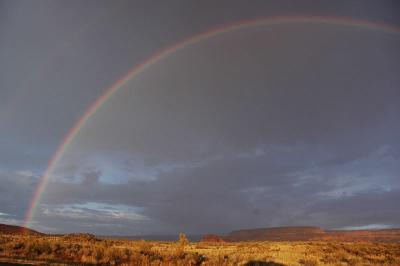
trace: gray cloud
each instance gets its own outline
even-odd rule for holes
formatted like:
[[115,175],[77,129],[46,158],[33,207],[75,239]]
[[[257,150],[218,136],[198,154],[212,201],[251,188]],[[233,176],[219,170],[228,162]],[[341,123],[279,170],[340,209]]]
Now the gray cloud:
[[[149,220],[164,225],[159,229],[200,233],[209,231],[224,232],[237,228],[284,225],[313,224],[329,228],[375,224],[397,225],[398,214],[392,207],[393,193],[399,188],[397,151],[400,128],[395,122],[400,112],[398,103],[399,91],[393,84],[399,84],[398,65],[400,55],[396,45],[400,41],[397,36],[344,26],[302,23],[253,28],[223,35],[186,49],[158,63],[117,92],[87,123],[65,153],[45,194],[43,202],[56,208],[68,204],[85,204],[89,202],[99,202],[114,205],[122,204],[139,209],[139,213]],[[375,217],[369,208],[371,204],[386,211]],[[74,176],[69,183],[56,177]],[[140,225],[140,230],[151,230],[150,225]],[[374,200],[380,196],[387,200]]]
[[[87,202],[101,202],[113,205],[123,204],[129,206],[136,206],[140,214],[152,221],[159,221],[163,226],[156,229],[161,231],[167,228],[173,232],[185,231],[199,233],[210,231],[225,232],[236,228],[285,225],[312,224],[332,228],[373,224],[387,224],[396,226],[399,214],[395,207],[397,188],[390,189],[380,186],[382,182],[380,173],[384,173],[385,166],[374,168],[378,175],[377,177],[360,176],[355,167],[355,175],[342,175],[340,166],[328,171],[324,168],[320,169],[312,169],[310,174],[297,170],[305,167],[284,168],[280,169],[266,157],[256,159],[251,157],[246,159],[230,158],[218,160],[210,164],[187,169],[181,169],[160,175],[158,180],[146,182],[133,182],[117,185],[98,183],[92,186],[85,186],[85,181],[75,184],[53,183],[49,185],[44,202],[56,204],[48,207],[57,209],[64,204],[83,204]],[[154,224],[137,225],[130,230],[151,231]],[[397,179],[398,165],[391,173],[385,173],[385,177]],[[376,158],[372,158],[361,164],[365,167]],[[398,187],[398,183],[393,182],[389,185]],[[115,218],[115,223],[119,223],[121,219]],[[378,215],[376,210],[381,210]]]
[[0,203],[1,201],[0,212],[1,214],[0,219],[4,222],[11,221],[16,223],[20,223],[23,221],[24,215],[28,207],[30,202],[39,177],[29,171],[19,170],[20,171],[8,172],[0,172]]

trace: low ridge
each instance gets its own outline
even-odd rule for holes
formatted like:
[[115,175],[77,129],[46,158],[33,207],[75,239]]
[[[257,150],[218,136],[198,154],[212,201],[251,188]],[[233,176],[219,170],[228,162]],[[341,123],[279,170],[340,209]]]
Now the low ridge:
[[44,235],[44,234],[28,228],[20,226],[3,224],[0,224],[0,234],[20,235],[24,234],[27,235]]

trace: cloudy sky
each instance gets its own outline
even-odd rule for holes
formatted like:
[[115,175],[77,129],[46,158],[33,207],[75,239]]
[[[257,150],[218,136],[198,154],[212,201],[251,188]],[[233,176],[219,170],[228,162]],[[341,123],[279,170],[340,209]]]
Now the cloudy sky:
[[[32,227],[45,232],[82,232],[129,235],[138,234],[223,233],[242,228],[296,225],[314,225],[326,228],[371,228],[400,227],[400,141],[400,34],[353,24],[348,20],[341,23],[293,21],[247,27],[215,36],[186,47],[157,62],[129,81],[91,116],[65,151],[53,171],[33,217]],[[250,3],[238,1],[63,1],[2,1],[0,8],[0,223],[21,224],[40,179],[64,137],[86,110],[103,92],[131,69],[159,51],[193,35],[240,21],[279,16],[301,16],[344,17],[387,24],[400,28],[400,4],[396,1],[255,1]]]

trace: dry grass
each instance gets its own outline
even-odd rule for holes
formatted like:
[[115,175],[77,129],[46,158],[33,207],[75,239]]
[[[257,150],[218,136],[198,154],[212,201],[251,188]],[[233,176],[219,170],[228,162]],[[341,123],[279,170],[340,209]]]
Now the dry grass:
[[180,241],[174,242],[136,241],[118,240],[102,240],[91,237],[77,236],[69,237],[17,236],[4,235],[0,237],[0,260],[7,261],[22,259],[29,261],[55,263],[70,265],[305,265],[309,266],[322,265],[400,265],[400,243],[356,243],[334,242],[248,242],[226,243],[189,243],[185,237],[181,236]]

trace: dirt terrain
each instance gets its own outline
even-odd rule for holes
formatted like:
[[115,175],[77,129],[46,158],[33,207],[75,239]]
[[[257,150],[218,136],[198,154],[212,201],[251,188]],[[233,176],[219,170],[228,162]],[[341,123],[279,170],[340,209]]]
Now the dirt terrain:
[[[351,232],[333,231],[325,231],[316,227],[293,227],[289,228],[280,228],[258,229],[235,231],[230,234],[231,239],[223,239],[215,235],[205,235],[201,242],[189,242],[185,235],[181,234],[178,241],[158,241],[101,239],[89,234],[47,235],[38,233],[22,234],[20,230],[7,230],[8,233],[0,234],[0,263],[15,263],[19,265],[162,265],[244,265],[294,266],[303,265],[309,266],[328,265],[335,266],[339,265],[370,266],[375,265],[400,266],[400,243],[397,239],[398,230],[380,230],[373,233],[369,231],[355,231]],[[249,239],[250,235],[253,241],[232,241],[236,239],[242,238]],[[273,240],[268,241],[254,240],[268,237]],[[311,237],[315,240],[303,240]],[[357,241],[347,241],[350,239],[357,239]]]
[[189,242],[185,237],[181,237],[179,241],[173,242],[120,240],[100,239],[84,236],[80,237],[76,235],[72,237],[66,236],[9,235],[0,235],[0,265],[4,262],[10,263],[38,265],[163,265],[202,265],[206,266],[217,265],[281,265],[294,266],[305,265],[309,266],[326,265],[336,266],[341,265],[365,266],[380,265],[393,266],[400,265],[400,243],[364,242],[310,241],[217,242]]

